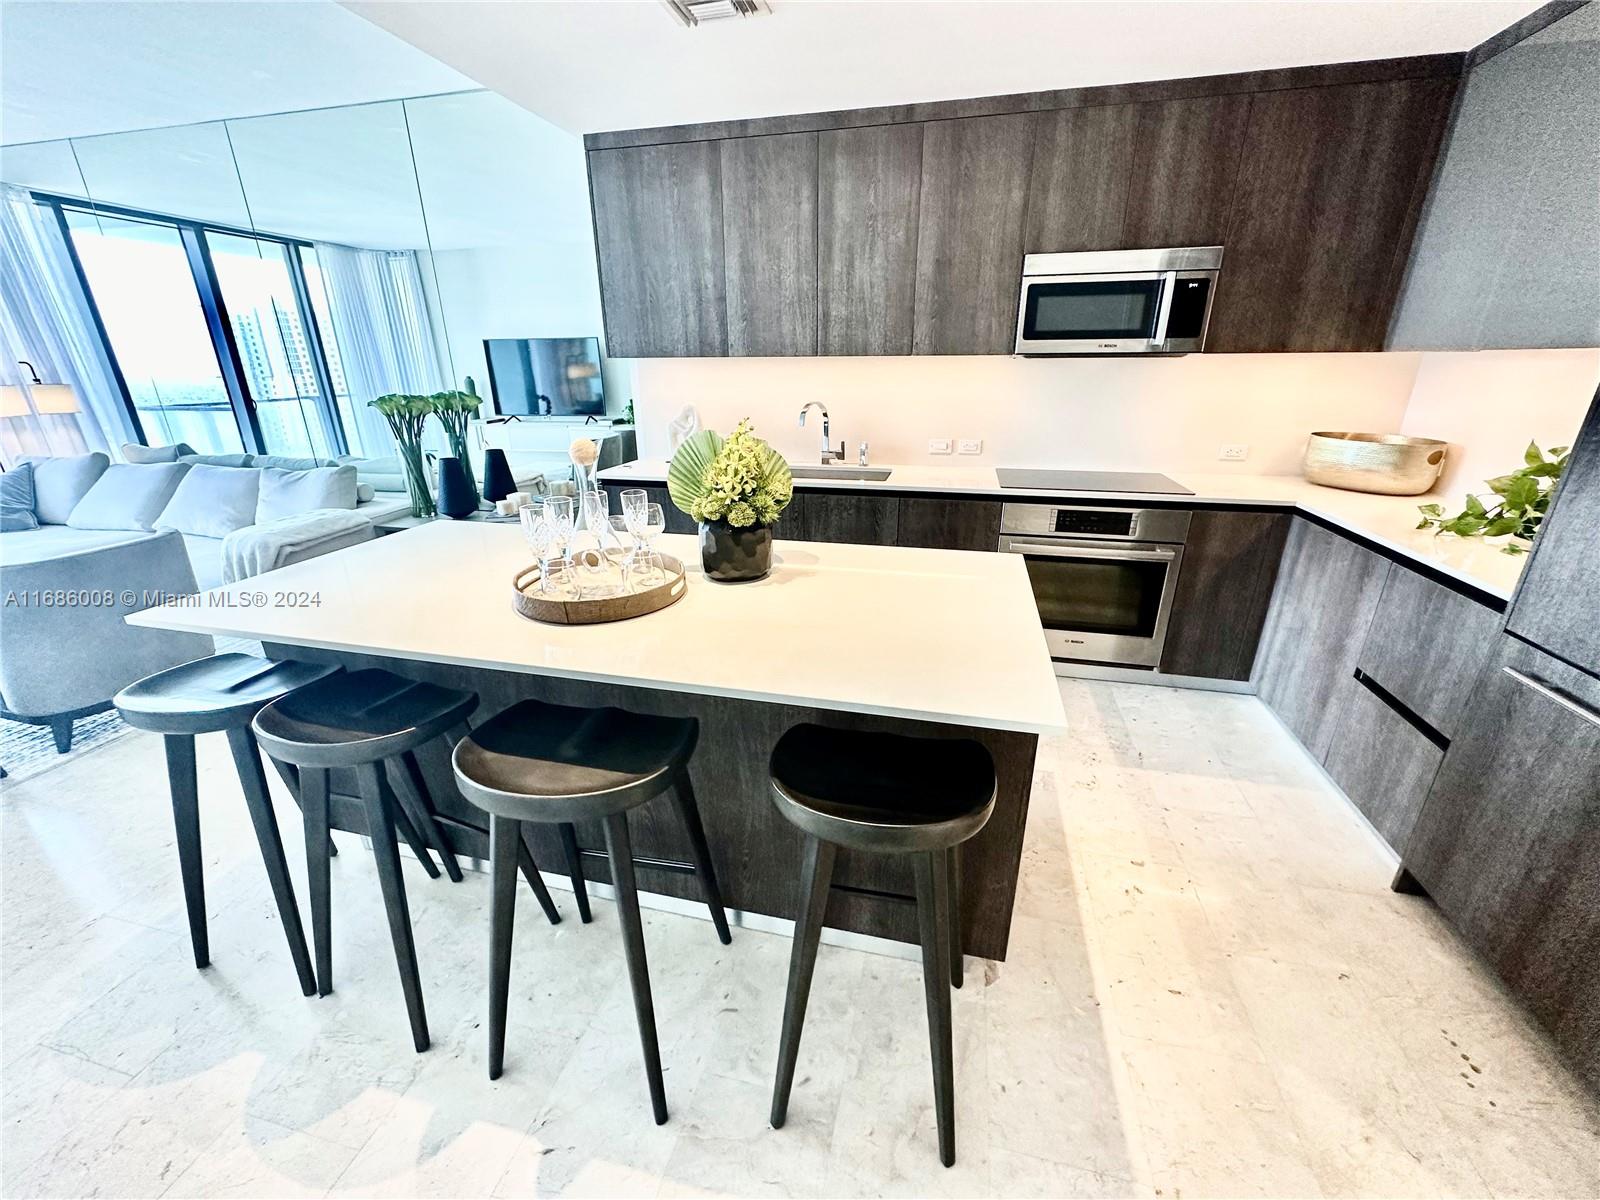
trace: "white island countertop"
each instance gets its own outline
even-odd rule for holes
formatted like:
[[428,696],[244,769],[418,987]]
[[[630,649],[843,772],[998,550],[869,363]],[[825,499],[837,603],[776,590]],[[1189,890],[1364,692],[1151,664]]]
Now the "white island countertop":
[[[1323,520],[1501,600],[1509,600],[1528,556],[1501,553],[1505,539],[1460,538],[1417,529],[1419,504],[1438,502],[1450,513],[1461,511],[1461,495],[1386,496],[1321,486],[1297,476],[1168,472],[1169,477],[1195,494],[1191,496],[1061,490],[1001,489],[994,467],[951,465],[884,466],[892,472],[884,481],[799,479],[799,489],[902,492],[952,496],[983,496],[1013,502],[1035,502],[1054,499],[1121,504],[1140,501],[1291,508]],[[622,486],[630,482],[658,484],[665,480],[666,464],[659,460],[639,460],[600,471],[601,481]]]
[[514,524],[441,520],[129,616],[130,624],[368,654],[1038,734],[1060,733],[1065,727],[1059,691],[1023,562],[1016,556],[972,552],[776,541],[772,575],[757,583],[717,584],[702,577],[695,537],[663,535],[656,548],[685,562],[689,573],[686,597],[665,610],[630,620],[589,626],[548,625],[524,619],[512,608],[512,579],[531,559]]

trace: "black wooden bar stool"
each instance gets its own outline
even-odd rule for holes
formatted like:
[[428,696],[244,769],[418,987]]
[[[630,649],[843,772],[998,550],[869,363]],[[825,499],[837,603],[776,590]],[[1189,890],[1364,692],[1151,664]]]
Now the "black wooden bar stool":
[[[479,701],[473,693],[406,679],[385,671],[370,669],[334,675],[263,708],[252,723],[257,740],[270,756],[297,768],[304,814],[318,993],[325,995],[332,991],[330,871],[327,852],[329,823],[329,770],[353,767],[360,783],[366,831],[371,840],[416,1050],[428,1049],[429,1036],[396,835],[397,826],[431,877],[438,877],[428,846],[439,850],[451,879],[460,879],[460,869],[433,807],[413,752],[464,723]],[[529,856],[526,871],[552,924],[560,919]]]
[[914,869],[941,1162],[950,1167],[955,1157],[952,1029],[949,985],[960,987],[962,954],[959,919],[959,847],[982,829],[993,812],[997,786],[989,752],[978,742],[830,729],[808,724],[789,729],[772,752],[770,771],[777,809],[805,834],[800,911],[796,920],[770,1125],[780,1129],[785,1121],[837,847],[862,852],[911,855]]
[[[263,705],[339,671],[337,666],[271,660],[239,653],[225,653],[174,667],[130,684],[113,698],[122,719],[134,727],[163,735],[185,903],[195,963],[201,969],[210,963],[198,802],[195,735],[225,731],[303,994],[310,996],[317,989],[259,753],[251,732],[251,720]],[[295,781],[285,776],[293,792]]]
[[489,1078],[499,1078],[503,1065],[515,894],[515,852],[522,822],[561,825],[575,894],[585,896],[573,822],[602,822],[656,1124],[668,1118],[626,813],[670,789],[690,841],[696,873],[720,941],[732,941],[687,768],[698,734],[697,720],[636,714],[614,708],[584,709],[529,700],[519,703],[476,728],[455,747],[453,762],[458,785],[465,798],[490,813],[492,874]]

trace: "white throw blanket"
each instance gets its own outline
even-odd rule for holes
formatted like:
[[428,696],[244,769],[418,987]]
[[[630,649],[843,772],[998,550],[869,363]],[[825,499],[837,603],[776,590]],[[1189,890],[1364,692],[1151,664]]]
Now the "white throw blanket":
[[[319,509],[275,519],[234,531],[224,539],[222,549],[222,576],[225,583],[237,582],[341,546],[367,540],[374,534],[370,521],[354,510],[336,509]],[[334,541],[339,546],[325,546]]]

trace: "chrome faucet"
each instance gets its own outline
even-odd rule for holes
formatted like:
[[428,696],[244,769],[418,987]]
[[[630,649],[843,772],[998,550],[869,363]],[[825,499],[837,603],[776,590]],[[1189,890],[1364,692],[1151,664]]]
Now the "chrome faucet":
[[822,423],[821,436],[820,464],[825,465],[844,460],[844,443],[842,441],[838,452],[831,447],[829,413],[826,404],[815,401],[808,403],[800,410],[798,423],[800,427],[805,427],[808,410],[814,407],[820,410]]

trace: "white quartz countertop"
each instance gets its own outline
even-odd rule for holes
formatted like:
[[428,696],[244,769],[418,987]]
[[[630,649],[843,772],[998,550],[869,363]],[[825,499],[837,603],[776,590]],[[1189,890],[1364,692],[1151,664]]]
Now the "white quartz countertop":
[[546,625],[522,618],[512,607],[512,578],[531,561],[519,529],[513,524],[437,521],[127,617],[131,624],[369,654],[1042,734],[1064,730],[1063,707],[1022,558],[989,553],[776,541],[772,574],[758,583],[719,584],[704,579],[694,537],[664,535],[657,547],[688,565],[688,594],[670,608],[632,620],[585,626]]
[[[1440,502],[1451,513],[1459,510],[1461,495],[1384,496],[1320,486],[1297,476],[1272,475],[1167,473],[1171,479],[1194,492],[1193,497],[1061,490],[1001,489],[993,467],[950,465],[893,466],[886,481],[802,479],[795,482],[800,489],[878,490],[951,495],[987,495],[1018,502],[1056,498],[1124,503],[1155,498],[1170,503],[1230,504],[1294,508],[1377,543],[1394,553],[1508,601],[1528,556],[1501,553],[1502,540],[1466,539],[1417,529],[1419,503]],[[641,459],[600,472],[601,481],[612,483],[659,483],[665,480],[666,463]]]

